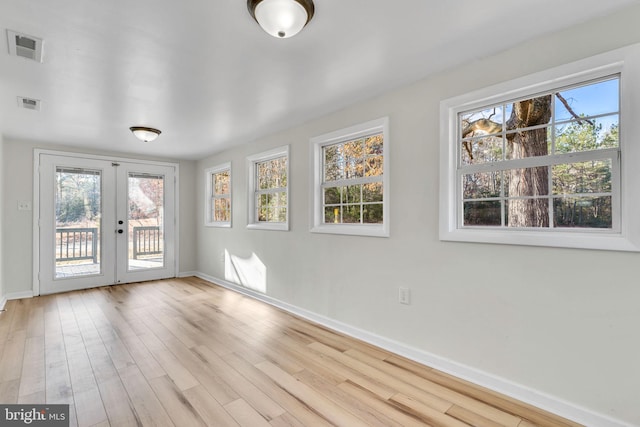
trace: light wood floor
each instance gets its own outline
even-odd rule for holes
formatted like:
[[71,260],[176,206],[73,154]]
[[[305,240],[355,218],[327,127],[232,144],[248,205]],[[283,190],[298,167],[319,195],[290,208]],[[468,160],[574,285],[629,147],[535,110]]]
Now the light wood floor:
[[566,426],[575,424],[462,381],[300,319],[265,304],[195,278],[188,278],[108,287],[8,302],[0,318],[0,403],[70,403],[71,426],[115,426],[142,425],[279,427],[284,426],[467,426]]

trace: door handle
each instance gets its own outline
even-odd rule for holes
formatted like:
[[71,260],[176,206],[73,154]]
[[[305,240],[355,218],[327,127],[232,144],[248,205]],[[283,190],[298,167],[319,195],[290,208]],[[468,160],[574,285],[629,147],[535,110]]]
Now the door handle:
[[121,234],[125,231],[122,229],[118,229],[117,232],[119,234]]

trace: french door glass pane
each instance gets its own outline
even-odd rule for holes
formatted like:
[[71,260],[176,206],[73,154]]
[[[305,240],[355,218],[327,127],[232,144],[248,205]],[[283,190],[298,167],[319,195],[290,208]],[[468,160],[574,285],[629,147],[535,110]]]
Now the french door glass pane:
[[128,173],[128,234],[129,238],[128,247],[128,271],[134,271],[164,267],[164,177],[155,175]]
[[55,238],[55,278],[68,278],[80,276],[101,274],[100,242],[101,218],[101,175],[100,171],[56,167],[55,209],[55,223],[56,227]]

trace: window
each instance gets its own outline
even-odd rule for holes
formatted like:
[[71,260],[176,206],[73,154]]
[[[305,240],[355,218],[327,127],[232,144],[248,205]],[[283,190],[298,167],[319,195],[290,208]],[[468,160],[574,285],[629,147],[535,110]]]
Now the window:
[[629,81],[637,60],[603,63],[608,57],[625,56],[621,51],[611,53],[510,82],[472,94],[445,101],[441,105],[441,124],[447,131],[441,143],[442,165],[440,235],[442,240],[452,240],[609,249],[638,250],[638,234],[633,232],[630,204],[637,204],[625,189],[631,181],[637,180],[638,174],[630,169],[623,170],[623,165],[640,161],[637,141],[625,139],[634,124],[620,119],[632,116],[630,98],[638,96],[637,84]]
[[345,129],[319,136],[311,139],[311,148],[314,177],[313,182],[313,195],[312,232],[374,236],[389,236],[388,199],[388,152],[389,148],[388,129],[388,118],[383,118]]
[[289,147],[286,146],[248,157],[249,206],[248,223],[249,228],[276,230],[288,230],[288,185],[289,167],[288,163]]
[[205,226],[231,227],[231,163],[226,163],[221,165],[205,170],[205,178],[206,182],[205,189],[205,196],[206,200],[205,207]]
[[618,182],[613,178],[619,175],[619,75],[614,75],[602,80],[564,88],[516,101],[487,106],[480,109],[458,113],[458,179],[461,184],[462,213],[459,224],[463,227],[488,227],[594,229],[619,230],[618,211]]

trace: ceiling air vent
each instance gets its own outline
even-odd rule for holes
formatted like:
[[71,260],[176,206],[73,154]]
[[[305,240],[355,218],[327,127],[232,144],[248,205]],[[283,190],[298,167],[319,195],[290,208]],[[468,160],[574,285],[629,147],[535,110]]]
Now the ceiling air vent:
[[7,34],[9,46],[9,54],[18,56],[33,60],[38,62],[42,62],[42,47],[43,41],[39,38],[10,30],[7,30]]
[[18,105],[19,107],[31,110],[39,111],[40,107],[41,101],[37,99],[22,97],[18,96],[17,99]]

